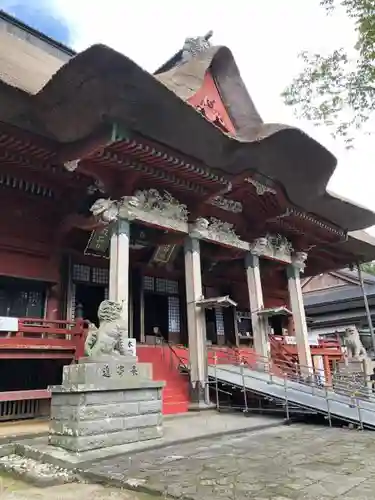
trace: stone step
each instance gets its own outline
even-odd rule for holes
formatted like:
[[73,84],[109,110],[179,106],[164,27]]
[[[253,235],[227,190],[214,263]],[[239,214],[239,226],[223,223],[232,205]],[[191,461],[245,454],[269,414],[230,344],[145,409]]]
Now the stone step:
[[59,467],[50,464],[42,463],[32,458],[22,456],[15,454],[11,454],[0,457],[0,471],[16,476],[26,482],[31,483],[39,487],[48,487],[68,483],[77,482],[81,480],[77,474],[72,471]]
[[161,380],[165,381],[165,386],[162,392],[163,408],[163,415],[181,414],[188,411],[189,403],[189,384],[188,377],[180,372],[178,368],[177,363],[172,366],[168,357],[163,358],[158,350],[153,348],[140,348],[138,355],[140,362],[152,363],[153,380]]

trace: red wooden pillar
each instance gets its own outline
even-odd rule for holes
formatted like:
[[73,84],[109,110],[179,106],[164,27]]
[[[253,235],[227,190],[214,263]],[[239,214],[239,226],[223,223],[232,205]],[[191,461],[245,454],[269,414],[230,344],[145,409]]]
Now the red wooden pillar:
[[327,386],[331,386],[332,384],[332,375],[329,360],[329,356],[327,355],[323,355],[323,363],[325,378],[325,385]]
[[46,307],[46,311],[45,318],[51,320],[55,320],[59,319],[60,311],[60,289],[59,284],[55,284],[48,289],[47,296]]

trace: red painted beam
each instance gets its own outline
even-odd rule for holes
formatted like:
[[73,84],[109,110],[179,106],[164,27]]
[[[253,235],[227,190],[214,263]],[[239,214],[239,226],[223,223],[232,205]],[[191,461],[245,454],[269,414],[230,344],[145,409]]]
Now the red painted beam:
[[[340,348],[331,348],[327,347],[327,348],[319,346],[310,346],[311,353],[315,355],[320,355],[324,356],[325,355],[342,357],[342,353]],[[298,353],[296,345],[293,345],[281,344],[287,353],[291,355],[297,355]]]
[[42,338],[38,338],[24,337],[20,336],[18,337],[14,337],[0,338],[0,350],[15,349],[32,349],[63,350],[72,350],[74,351],[76,347],[76,343],[71,340],[55,339]]
[[[62,320],[58,319],[56,320],[40,318],[19,318],[19,324],[37,328],[41,325],[53,325],[51,324],[60,325],[66,325],[62,328],[60,327],[61,331],[62,330],[67,327],[71,326],[72,327],[77,325],[77,322],[66,320]],[[34,326],[33,323],[37,323]]]
[[46,389],[41,389],[39,390],[34,390],[12,391],[0,392],[0,402],[7,401],[16,401],[36,399],[51,399],[51,392]]
[[57,359],[61,359],[74,360],[74,352],[60,352],[44,350],[37,351],[27,350],[20,350],[8,350],[0,351],[0,359]]

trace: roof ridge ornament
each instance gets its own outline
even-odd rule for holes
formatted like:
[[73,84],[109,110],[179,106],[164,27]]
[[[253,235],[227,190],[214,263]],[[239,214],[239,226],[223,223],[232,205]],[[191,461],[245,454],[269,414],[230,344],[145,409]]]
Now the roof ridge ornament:
[[211,30],[203,36],[193,37],[186,37],[182,50],[182,54],[181,59],[179,65],[183,64],[189,61],[201,53],[206,51],[212,46],[210,40],[213,35],[213,31]]

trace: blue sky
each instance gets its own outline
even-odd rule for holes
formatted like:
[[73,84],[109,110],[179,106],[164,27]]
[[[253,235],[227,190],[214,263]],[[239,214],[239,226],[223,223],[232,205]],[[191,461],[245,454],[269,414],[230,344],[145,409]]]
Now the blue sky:
[[69,45],[72,41],[68,21],[63,18],[58,16],[48,0],[13,0],[0,0],[0,8],[34,28],[65,45]]
[[228,2],[217,0],[190,0],[186,2],[175,0],[105,0],[0,0],[0,7],[6,10],[42,31],[77,50],[82,50],[95,43],[104,43],[127,55],[146,70],[153,71],[178,50],[182,45],[185,37],[201,35],[212,29],[214,33],[212,43],[228,46],[232,51],[248,89],[265,122],[287,123],[301,128],[332,151],[338,157],[338,167],[329,184],[330,190],[355,202],[375,210],[375,171],[373,164],[375,149],[374,137],[361,133],[358,137],[355,150],[348,152],[340,141],[335,141],[324,127],[315,127],[309,122],[296,119],[292,110],[283,104],[280,94],[302,67],[298,55],[300,51],[307,50],[324,54],[340,47],[352,48],[355,42],[355,33],[351,20],[340,11],[328,17],[320,5],[320,0],[232,0]]

